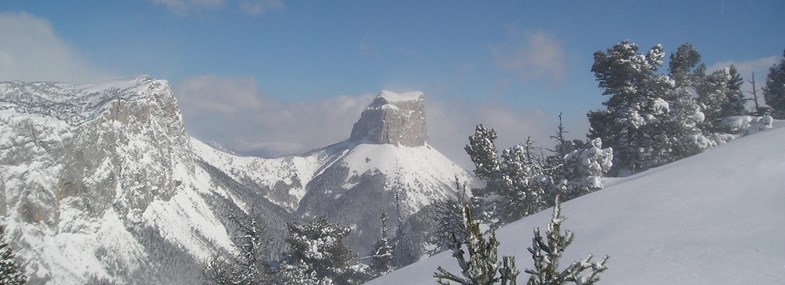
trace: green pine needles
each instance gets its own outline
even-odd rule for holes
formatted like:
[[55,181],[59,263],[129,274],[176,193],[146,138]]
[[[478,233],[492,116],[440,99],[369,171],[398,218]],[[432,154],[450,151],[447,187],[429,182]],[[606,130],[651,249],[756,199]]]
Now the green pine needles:
[[[493,230],[487,240],[481,232],[478,223],[474,221],[470,207],[467,204],[464,208],[467,240],[462,241],[453,236],[451,248],[461,270],[461,275],[453,274],[439,266],[433,276],[439,284],[446,285],[452,281],[462,285],[486,285],[491,284],[514,285],[520,272],[516,269],[514,256],[504,256],[502,262],[498,261],[498,249],[499,243]],[[561,232],[561,225],[565,218],[561,216],[560,202],[557,194],[551,221],[547,225],[545,236],[542,235],[539,228],[535,228],[532,243],[532,247],[528,248],[534,262],[534,269],[525,269],[530,276],[527,285],[560,285],[570,283],[581,285],[587,285],[596,284],[599,280],[599,274],[607,269],[606,264],[608,256],[597,262],[592,262],[592,254],[582,260],[576,261],[563,270],[559,271],[559,261],[566,247],[570,245],[575,235],[570,231]],[[468,250],[468,261],[466,254]]]
[[525,272],[531,275],[526,285],[559,285],[571,282],[581,285],[585,285],[596,284],[599,280],[599,274],[607,269],[606,265],[608,255],[598,262],[592,262],[592,255],[589,255],[586,259],[574,262],[568,267],[562,271],[559,271],[559,261],[566,247],[570,245],[574,238],[574,234],[568,230],[563,233],[561,231],[561,225],[565,218],[560,215],[560,206],[559,197],[557,196],[551,221],[548,224],[545,238],[542,236],[539,228],[534,228],[534,237],[532,243],[532,247],[528,248],[534,262],[534,269],[526,269]]
[[[515,264],[514,257],[504,256],[502,264],[498,260],[498,247],[499,243],[496,238],[494,230],[487,241],[480,231],[479,223],[475,222],[470,207],[465,204],[464,213],[466,218],[465,222],[467,233],[467,241],[461,241],[452,234],[452,243],[453,255],[457,260],[462,272],[462,276],[451,273],[439,266],[434,274],[438,283],[446,285],[453,281],[463,285],[477,285],[496,284],[500,282],[504,285],[512,285],[516,284],[516,279],[519,272],[515,268]],[[466,260],[464,245],[469,254],[469,260]]]

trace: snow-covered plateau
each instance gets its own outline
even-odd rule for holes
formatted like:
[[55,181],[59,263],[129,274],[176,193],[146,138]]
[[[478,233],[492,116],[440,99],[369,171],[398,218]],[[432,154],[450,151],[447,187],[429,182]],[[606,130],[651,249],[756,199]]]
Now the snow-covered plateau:
[[[455,197],[454,181],[469,182],[470,175],[427,144],[422,93],[400,94],[384,91],[375,102],[390,106],[381,111],[372,104],[357,124],[352,139],[303,154],[271,159],[236,156],[214,149],[187,135],[174,94],[166,81],[140,77],[89,85],[77,86],[61,83],[0,82],[0,223],[6,226],[6,238],[12,242],[32,284],[195,284],[200,282],[202,265],[214,254],[233,251],[232,240],[237,230],[230,220],[230,216],[255,215],[262,219],[273,240],[271,255],[280,254],[286,233],[286,222],[324,216],[341,225],[351,227],[353,232],[347,243],[359,252],[365,252],[378,237],[379,211],[409,216],[434,200]],[[413,125],[416,132],[402,132]]]
[[[785,169],[785,121],[774,121],[775,128],[744,137],[697,155],[625,178],[614,180],[606,189],[563,203],[562,214],[567,218],[561,227],[575,232],[574,242],[567,248],[561,261],[562,269],[571,263],[592,254],[597,258],[609,255],[608,269],[600,275],[600,284],[781,284],[785,278]],[[533,263],[526,247],[531,247],[534,227],[544,228],[553,211],[549,209],[503,227],[496,233],[500,243],[499,256],[515,256],[518,269],[533,268]],[[433,274],[439,266],[460,275],[456,261],[449,252],[443,252],[372,281],[368,284],[436,284]],[[520,273],[517,284],[525,284],[529,274]]]

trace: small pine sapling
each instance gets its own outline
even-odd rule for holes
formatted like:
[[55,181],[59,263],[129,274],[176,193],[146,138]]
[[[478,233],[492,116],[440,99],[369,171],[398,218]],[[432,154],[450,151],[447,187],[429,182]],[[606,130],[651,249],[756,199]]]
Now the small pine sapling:
[[[482,285],[500,283],[506,285],[512,285],[516,284],[516,279],[519,272],[515,267],[514,257],[507,256],[503,257],[503,262],[498,262],[498,247],[499,243],[496,238],[495,233],[492,231],[487,241],[483,236],[479,227],[479,223],[474,221],[470,207],[467,204],[464,208],[466,218],[465,223],[467,234],[467,239],[465,242],[453,237],[453,255],[457,260],[463,276],[461,276],[451,273],[439,266],[433,276],[439,284],[450,284],[450,281],[456,282],[463,285]],[[465,256],[464,245],[468,253],[469,261]]]
[[561,232],[561,224],[565,218],[560,215],[560,204],[558,195],[557,195],[551,221],[548,225],[545,240],[537,227],[534,231],[533,246],[527,249],[531,253],[534,263],[534,269],[526,269],[525,272],[531,275],[528,281],[527,285],[560,285],[572,282],[578,285],[590,285],[599,282],[599,274],[607,269],[606,264],[608,255],[598,262],[592,262],[592,254],[582,260],[574,262],[568,267],[562,271],[559,271],[559,260],[567,246],[569,246],[573,240],[574,236],[572,232],[568,230],[563,234]]

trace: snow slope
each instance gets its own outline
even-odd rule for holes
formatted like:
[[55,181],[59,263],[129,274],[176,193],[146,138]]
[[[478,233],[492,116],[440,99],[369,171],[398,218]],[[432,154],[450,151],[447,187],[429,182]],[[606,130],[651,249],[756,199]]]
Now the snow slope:
[[[785,277],[785,209],[782,205],[785,200],[785,128],[780,127],[742,138],[695,156],[635,175],[603,190],[565,203],[562,212],[567,218],[562,228],[575,231],[575,241],[567,249],[561,263],[563,268],[573,261],[591,254],[597,257],[609,255],[608,270],[601,275],[601,284],[783,284]],[[518,269],[532,268],[531,258],[526,249],[531,244],[532,228],[545,226],[551,215],[551,210],[547,210],[501,228],[497,233],[500,243],[500,255],[515,255]],[[455,273],[459,273],[455,260],[446,252],[421,261],[370,282],[369,284],[436,284],[431,276],[439,265]],[[528,274],[521,273],[517,284],[525,284]]]

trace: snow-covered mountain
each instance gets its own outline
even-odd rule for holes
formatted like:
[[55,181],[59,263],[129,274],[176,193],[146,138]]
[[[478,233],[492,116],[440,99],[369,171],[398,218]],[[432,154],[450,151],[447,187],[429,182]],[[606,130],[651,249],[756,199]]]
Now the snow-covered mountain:
[[59,284],[112,283],[197,284],[202,263],[215,254],[232,250],[232,238],[236,229],[228,217],[252,213],[262,218],[274,240],[274,248],[279,249],[285,234],[285,221],[327,215],[334,222],[355,228],[350,245],[362,252],[378,237],[379,209],[395,215],[397,196],[403,216],[412,215],[433,200],[456,196],[453,181],[469,181],[469,175],[427,144],[423,95],[419,92],[402,94],[382,92],[363,114],[347,141],[299,155],[270,159],[235,156],[215,149],[187,136],[175,97],[167,82],[145,77],[75,87],[60,83],[0,82],[0,221],[7,226],[6,236],[14,241],[32,284],[53,283]]
[[[600,275],[602,284],[783,284],[785,277],[785,213],[782,205],[785,197],[785,121],[777,121],[774,129],[741,138],[704,153],[628,177],[607,182],[612,185],[603,190],[563,203],[562,214],[567,218],[561,227],[575,232],[575,240],[566,250],[561,261],[562,268],[592,253],[596,257],[609,255],[608,270]],[[534,227],[545,227],[551,216],[550,209],[505,226],[496,233],[500,244],[499,256],[515,256],[518,269],[534,268],[527,247],[531,247]],[[368,284],[435,284],[433,274],[439,265],[460,275],[456,261],[448,251],[408,266],[373,281]],[[527,273],[520,273],[517,284],[524,284],[528,278]]]
[[[215,149],[194,139],[192,143],[198,156],[211,165],[226,173],[235,180],[255,188],[263,189],[267,199],[301,217],[308,218],[327,216],[333,222],[354,228],[352,234],[347,238],[348,244],[361,254],[365,254],[378,237],[380,222],[379,217],[381,209],[396,219],[399,211],[402,216],[407,217],[416,213],[425,206],[436,200],[456,197],[455,179],[462,183],[471,182],[470,175],[427,143],[427,132],[425,128],[424,95],[419,92],[399,94],[383,90],[362,114],[352,131],[351,137],[346,141],[299,155],[270,159],[251,157],[238,157]],[[397,225],[391,225],[393,231]]]

